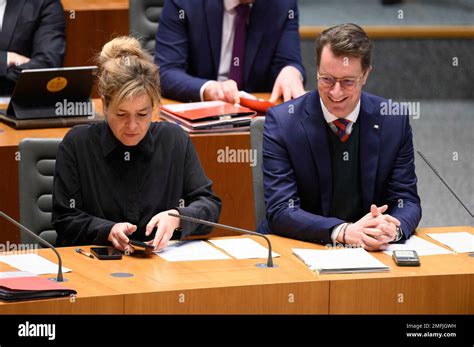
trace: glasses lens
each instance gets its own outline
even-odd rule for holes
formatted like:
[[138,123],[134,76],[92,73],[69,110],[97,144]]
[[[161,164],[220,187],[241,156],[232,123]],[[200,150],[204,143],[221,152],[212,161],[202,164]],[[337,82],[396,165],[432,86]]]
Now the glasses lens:
[[353,88],[356,84],[356,83],[355,79],[343,79],[345,80],[341,80],[341,82],[340,82],[343,88]]
[[321,83],[327,86],[333,86],[336,82],[337,81],[333,78],[329,76],[320,76],[319,80],[320,80]]

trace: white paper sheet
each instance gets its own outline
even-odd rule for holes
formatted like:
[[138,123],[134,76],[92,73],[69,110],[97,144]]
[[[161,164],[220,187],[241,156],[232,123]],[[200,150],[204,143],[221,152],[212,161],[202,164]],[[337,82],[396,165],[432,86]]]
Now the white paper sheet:
[[416,251],[419,256],[435,255],[440,254],[452,254],[453,252],[421,238],[415,235],[407,240],[405,244],[392,244],[383,252],[391,256],[394,250],[412,250]]
[[230,259],[231,258],[214,247],[204,241],[198,240],[200,241],[190,241],[171,243],[163,250],[154,253],[168,261],[184,261],[207,260]]
[[8,104],[10,101],[11,97],[0,97],[0,104]]
[[[58,270],[58,265],[38,255],[34,254],[22,254],[18,255],[12,255],[0,256],[0,261],[5,263],[22,271],[26,271],[37,275],[48,274],[57,274]],[[71,270],[63,266],[62,269],[63,273],[72,271]]]
[[38,276],[29,272],[23,271],[12,271],[10,272],[0,272],[0,279],[11,278],[29,277],[33,277]]
[[[249,238],[230,238],[230,239],[208,240],[217,247],[222,249],[233,257],[237,259],[249,259],[262,258],[266,259],[268,256],[268,249],[257,242]],[[279,257],[278,253],[272,251],[272,257]]]
[[362,248],[351,248],[328,250],[300,249],[294,248],[293,253],[301,259],[311,270],[315,270],[321,273],[345,273],[368,272],[378,272],[389,271],[389,267],[378,260]]
[[451,232],[447,233],[430,233],[426,235],[441,243],[449,247],[455,251],[455,252],[460,253],[474,252],[474,235],[470,233],[466,232]]

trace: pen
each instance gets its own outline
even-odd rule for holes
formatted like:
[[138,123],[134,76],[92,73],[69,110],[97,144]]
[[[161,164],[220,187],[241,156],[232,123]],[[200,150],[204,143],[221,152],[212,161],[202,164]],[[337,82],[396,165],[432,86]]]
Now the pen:
[[84,251],[85,250],[79,249],[81,248],[76,248],[75,250],[76,252],[88,257],[93,258],[94,258],[92,254]]

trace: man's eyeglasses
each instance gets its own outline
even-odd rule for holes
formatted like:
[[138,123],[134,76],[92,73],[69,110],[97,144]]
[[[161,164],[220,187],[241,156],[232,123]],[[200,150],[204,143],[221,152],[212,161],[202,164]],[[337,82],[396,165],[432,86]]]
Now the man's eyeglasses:
[[364,71],[359,77],[352,77],[336,78],[332,76],[328,75],[321,75],[317,72],[317,79],[322,86],[327,87],[332,87],[338,82],[339,82],[341,87],[345,89],[351,89],[355,87],[363,77],[365,73]]

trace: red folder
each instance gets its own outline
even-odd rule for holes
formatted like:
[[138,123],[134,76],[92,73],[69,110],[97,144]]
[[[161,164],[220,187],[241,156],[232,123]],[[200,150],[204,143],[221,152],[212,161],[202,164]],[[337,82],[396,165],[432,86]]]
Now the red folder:
[[167,113],[171,114],[189,121],[194,122],[212,121],[216,120],[231,119],[237,117],[250,116],[254,116],[256,112],[246,107],[235,105],[221,101],[210,101],[206,102],[199,102],[180,104],[172,104],[162,105],[161,109]]
[[0,279],[0,299],[7,301],[18,301],[27,300],[48,298],[69,296],[77,293],[75,290],[66,288],[59,283],[52,281],[42,277],[33,276],[31,277],[13,277]]

